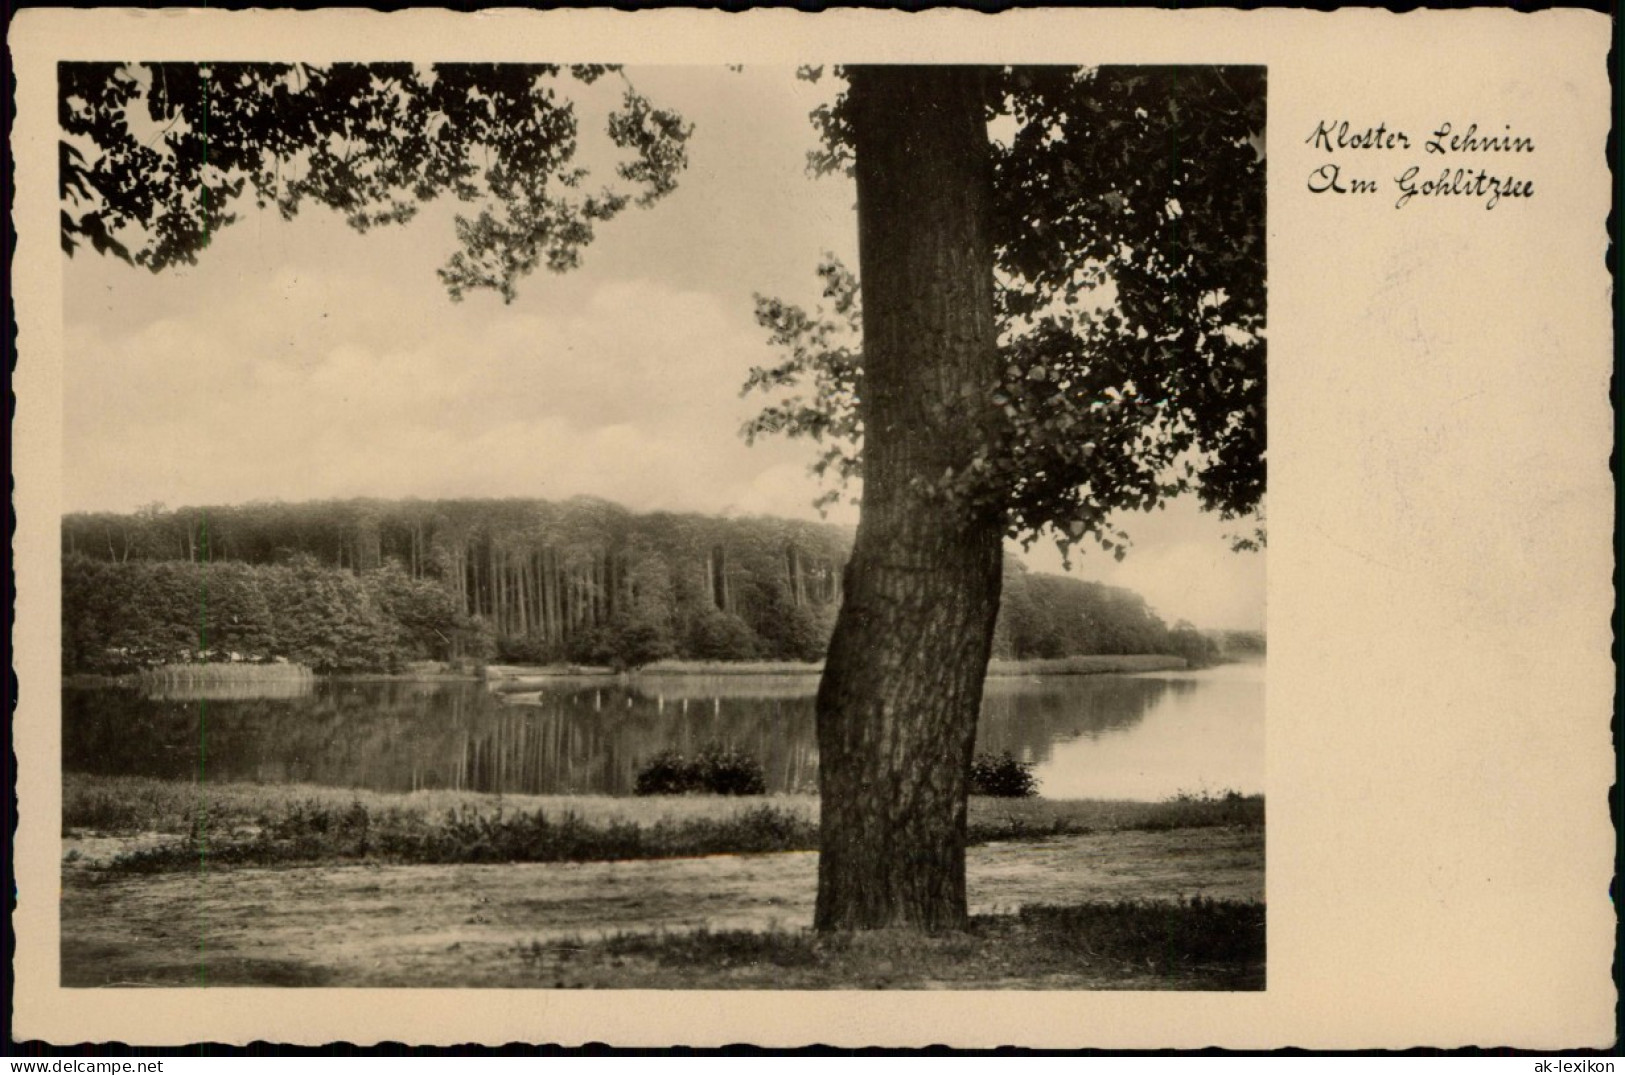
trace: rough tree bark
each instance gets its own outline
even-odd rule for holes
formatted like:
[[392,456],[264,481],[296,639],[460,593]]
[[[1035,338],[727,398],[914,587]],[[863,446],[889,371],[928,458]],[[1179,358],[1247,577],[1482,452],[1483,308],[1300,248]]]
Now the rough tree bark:
[[1003,526],[997,511],[956,506],[930,491],[949,468],[961,472],[986,445],[998,375],[990,230],[991,174],[980,69],[946,67],[849,68],[864,310],[864,488],[858,532],[817,702],[822,830],[816,926],[821,929],[958,928],[966,924],[965,843],[968,772],[999,600]]

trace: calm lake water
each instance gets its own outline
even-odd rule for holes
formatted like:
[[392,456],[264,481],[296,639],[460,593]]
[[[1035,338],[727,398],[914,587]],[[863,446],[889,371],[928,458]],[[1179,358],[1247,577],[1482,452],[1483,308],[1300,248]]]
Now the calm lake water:
[[[306,783],[390,791],[452,787],[520,794],[629,793],[641,763],[664,748],[692,751],[713,743],[743,748],[762,760],[771,791],[816,790],[817,757],[813,707],[816,676],[644,676],[633,682],[562,680],[523,693],[495,694],[482,683],[317,681],[275,685],[275,692],[226,689],[146,695],[127,689],[64,689],[63,748],[65,770],[192,780]],[[988,682],[977,747],[1031,761],[1044,797],[1159,800],[1183,791],[1263,791],[1264,665],[1248,662],[1201,671],[1115,676],[993,677]]]

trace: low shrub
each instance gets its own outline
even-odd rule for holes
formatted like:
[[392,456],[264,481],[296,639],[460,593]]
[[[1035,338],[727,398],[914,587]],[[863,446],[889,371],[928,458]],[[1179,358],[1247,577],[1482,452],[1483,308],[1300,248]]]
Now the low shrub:
[[641,796],[673,794],[680,794],[693,790],[693,766],[677,751],[662,751],[654,756],[637,774],[635,779],[634,794]]
[[765,773],[759,762],[750,755],[731,749],[709,749],[701,752],[694,762],[699,788],[707,793],[726,795],[764,795],[766,791]]
[[1038,782],[1031,772],[1032,763],[1020,761],[1007,751],[999,755],[981,753],[973,760],[970,776],[970,794],[1006,798],[1029,798],[1037,795]]
[[766,793],[765,775],[761,765],[750,755],[732,748],[707,747],[690,760],[677,751],[664,751],[654,756],[637,774],[633,792],[639,796],[679,794],[762,795]]

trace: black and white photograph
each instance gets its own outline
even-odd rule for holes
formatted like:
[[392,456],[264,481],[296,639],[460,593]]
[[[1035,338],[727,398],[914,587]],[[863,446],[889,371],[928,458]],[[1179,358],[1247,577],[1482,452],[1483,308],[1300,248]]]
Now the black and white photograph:
[[1264,986],[1265,69],[1233,66],[716,66],[200,62],[64,63],[59,70],[66,399],[62,542],[63,985],[695,988],[1259,989]]
[[[1554,11],[1527,20],[1235,12],[627,13],[106,12],[40,14],[17,33],[20,250],[17,453],[21,935],[25,1022],[79,1040],[396,1040],[721,1044],[1411,1047],[1507,1028],[1512,1046],[1592,1040],[1608,1006],[1608,812],[1578,800],[1607,786],[1611,602],[1604,72],[1547,79],[1550,57],[1606,52],[1606,22]],[[1568,984],[1536,1005],[1494,968],[1518,965]],[[1375,68],[1339,51],[1342,29],[1393,47]],[[1416,997],[1471,979],[1433,1024]]]

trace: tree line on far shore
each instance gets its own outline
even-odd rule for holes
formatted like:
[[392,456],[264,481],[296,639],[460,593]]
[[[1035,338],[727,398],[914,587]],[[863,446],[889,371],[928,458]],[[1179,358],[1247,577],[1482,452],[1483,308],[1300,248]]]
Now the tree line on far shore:
[[[762,517],[737,519],[663,513],[636,514],[604,501],[582,498],[562,503],[535,500],[401,501],[360,500],[68,515],[63,520],[63,671],[113,673],[180,661],[290,661],[324,672],[392,671],[414,660],[557,662],[633,667],[663,658],[819,660],[832,628],[852,533],[841,527]],[[1166,653],[1202,665],[1218,656],[1218,642],[1185,623],[1169,628],[1137,593],[1077,579],[1033,573],[1007,565],[994,655],[1015,658],[1049,658],[1085,654]]]

